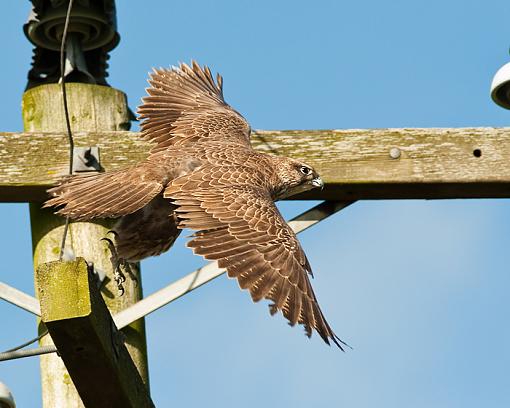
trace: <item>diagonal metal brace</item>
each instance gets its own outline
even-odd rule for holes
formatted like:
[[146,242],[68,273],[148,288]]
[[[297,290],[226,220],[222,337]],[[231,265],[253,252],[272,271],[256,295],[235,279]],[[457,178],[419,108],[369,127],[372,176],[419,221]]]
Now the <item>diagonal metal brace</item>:
[[25,293],[2,282],[0,282],[0,298],[33,314],[39,317],[41,314],[39,302],[36,298]]

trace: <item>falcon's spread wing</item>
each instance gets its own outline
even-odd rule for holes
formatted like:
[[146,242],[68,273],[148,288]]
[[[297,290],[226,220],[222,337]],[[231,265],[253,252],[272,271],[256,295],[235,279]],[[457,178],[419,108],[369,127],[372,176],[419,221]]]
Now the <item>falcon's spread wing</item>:
[[172,146],[181,147],[198,144],[202,141],[213,141],[231,145],[249,146],[250,127],[242,116],[225,103],[222,93],[222,80],[219,74],[216,83],[208,67],[202,68],[193,62],[191,67],[182,63],[179,68],[154,70],[149,80],[151,87],[147,89],[148,94],[139,110],[141,120],[141,131],[143,137],[156,143],[149,158],[150,163],[143,162],[139,165],[119,171],[99,174],[79,175],[65,178],[60,185],[49,190],[52,198],[45,203],[46,207],[50,206],[61,207],[57,213],[76,219],[86,219],[112,217],[117,217],[133,213],[145,206],[161,192],[168,181],[192,169],[197,163],[184,163],[176,159],[175,165],[168,163],[168,157],[157,154]]
[[234,110],[224,101],[222,89],[222,78],[218,74],[216,83],[208,67],[201,68],[194,60],[191,67],[182,63],[178,68],[166,69],[157,69],[150,74],[149,83],[151,87],[147,88],[148,96],[143,98],[143,104],[138,108],[139,118],[143,120],[141,124],[142,137],[156,143],[151,152],[161,151],[173,145],[180,146],[208,140],[250,146],[250,126],[240,114]]
[[123,170],[104,173],[74,175],[63,180],[62,184],[47,190],[52,198],[45,202],[44,207],[61,207],[56,213],[73,219],[84,220],[99,218],[117,217],[132,213],[146,205],[162,191],[165,186],[162,175],[152,169],[141,166],[135,166]]
[[179,228],[189,228],[197,231],[188,244],[194,252],[210,260],[217,260],[220,267],[226,268],[229,277],[237,278],[241,288],[248,289],[255,303],[264,298],[273,302],[270,306],[271,315],[281,310],[292,326],[298,323],[304,325],[306,334],[310,337],[314,328],[328,345],[331,339],[340,349],[344,344],[333,332],[320,309],[308,277],[311,272],[309,263],[294,233],[283,219],[268,193],[260,188],[243,185],[237,187],[211,188],[198,188],[195,182],[183,179],[169,185],[164,193],[164,198],[170,198],[177,207],[176,212],[180,221]]

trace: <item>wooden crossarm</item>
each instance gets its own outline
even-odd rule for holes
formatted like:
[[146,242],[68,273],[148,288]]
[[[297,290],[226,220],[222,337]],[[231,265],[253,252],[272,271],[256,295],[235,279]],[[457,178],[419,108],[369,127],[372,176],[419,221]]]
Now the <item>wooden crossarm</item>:
[[[510,198],[510,128],[430,128],[424,129],[325,130],[254,131],[253,144],[256,149],[280,155],[285,155],[306,161],[318,170],[326,184],[324,191],[314,190],[296,198],[340,200],[373,199]],[[45,190],[67,172],[68,160],[67,136],[59,133],[0,133],[0,201],[9,202],[43,201],[45,197]],[[122,131],[75,133],[75,146],[100,146],[100,164],[107,170],[123,167],[144,159],[148,155],[149,144],[141,140],[137,133]]]

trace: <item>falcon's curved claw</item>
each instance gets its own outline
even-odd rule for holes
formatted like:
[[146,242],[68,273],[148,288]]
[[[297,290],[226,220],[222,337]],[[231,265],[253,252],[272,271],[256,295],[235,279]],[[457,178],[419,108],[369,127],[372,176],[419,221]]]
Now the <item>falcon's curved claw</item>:
[[111,234],[116,238],[118,238],[119,234],[114,230],[110,230],[106,233],[108,234],[106,235]]
[[[101,239],[101,240],[106,242],[111,253],[110,259],[112,263],[113,271],[113,277],[116,283],[120,296],[122,296],[125,292],[123,284],[126,280],[126,277],[122,271],[122,267],[124,267],[124,271],[128,274],[135,284],[135,286],[138,285],[138,281],[131,268],[130,263],[123,258],[119,257],[114,243],[110,238],[105,237]],[[108,233],[112,233],[116,237],[119,235],[114,231],[108,231]]]

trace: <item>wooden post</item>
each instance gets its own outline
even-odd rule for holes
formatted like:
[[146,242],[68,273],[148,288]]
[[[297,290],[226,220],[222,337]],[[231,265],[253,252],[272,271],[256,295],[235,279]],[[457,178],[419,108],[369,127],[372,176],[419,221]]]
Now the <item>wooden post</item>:
[[[128,109],[125,94],[110,87],[76,83],[70,83],[66,85],[71,124],[73,131],[90,131],[127,130],[129,121]],[[104,271],[107,276],[107,282],[102,293],[108,307],[113,314],[134,303],[142,297],[141,279],[138,270],[134,267],[138,280],[138,287],[129,278],[125,283],[125,294],[120,297],[112,277],[113,272],[110,260],[110,254],[105,243],[99,240],[105,235],[109,228],[109,222],[77,222],[70,225],[66,247],[71,248],[76,256],[82,257]],[[23,119],[25,131],[65,132],[65,122],[60,84],[49,84],[30,89],[23,95],[22,106]],[[75,387],[60,358],[55,354],[41,356],[42,399],[44,408],[63,407],[71,408],[83,406]],[[62,236],[64,219],[53,215],[51,211],[41,209],[39,204],[31,203],[30,210],[35,273],[41,264],[57,260]],[[144,320],[141,319],[123,330],[126,337],[126,346],[148,390],[148,376]],[[53,344],[50,337],[45,335],[39,344],[43,345]],[[53,152],[47,151],[44,158],[48,163],[52,161]],[[43,331],[43,325],[39,324],[39,332]],[[36,277],[36,295],[39,291]]]

